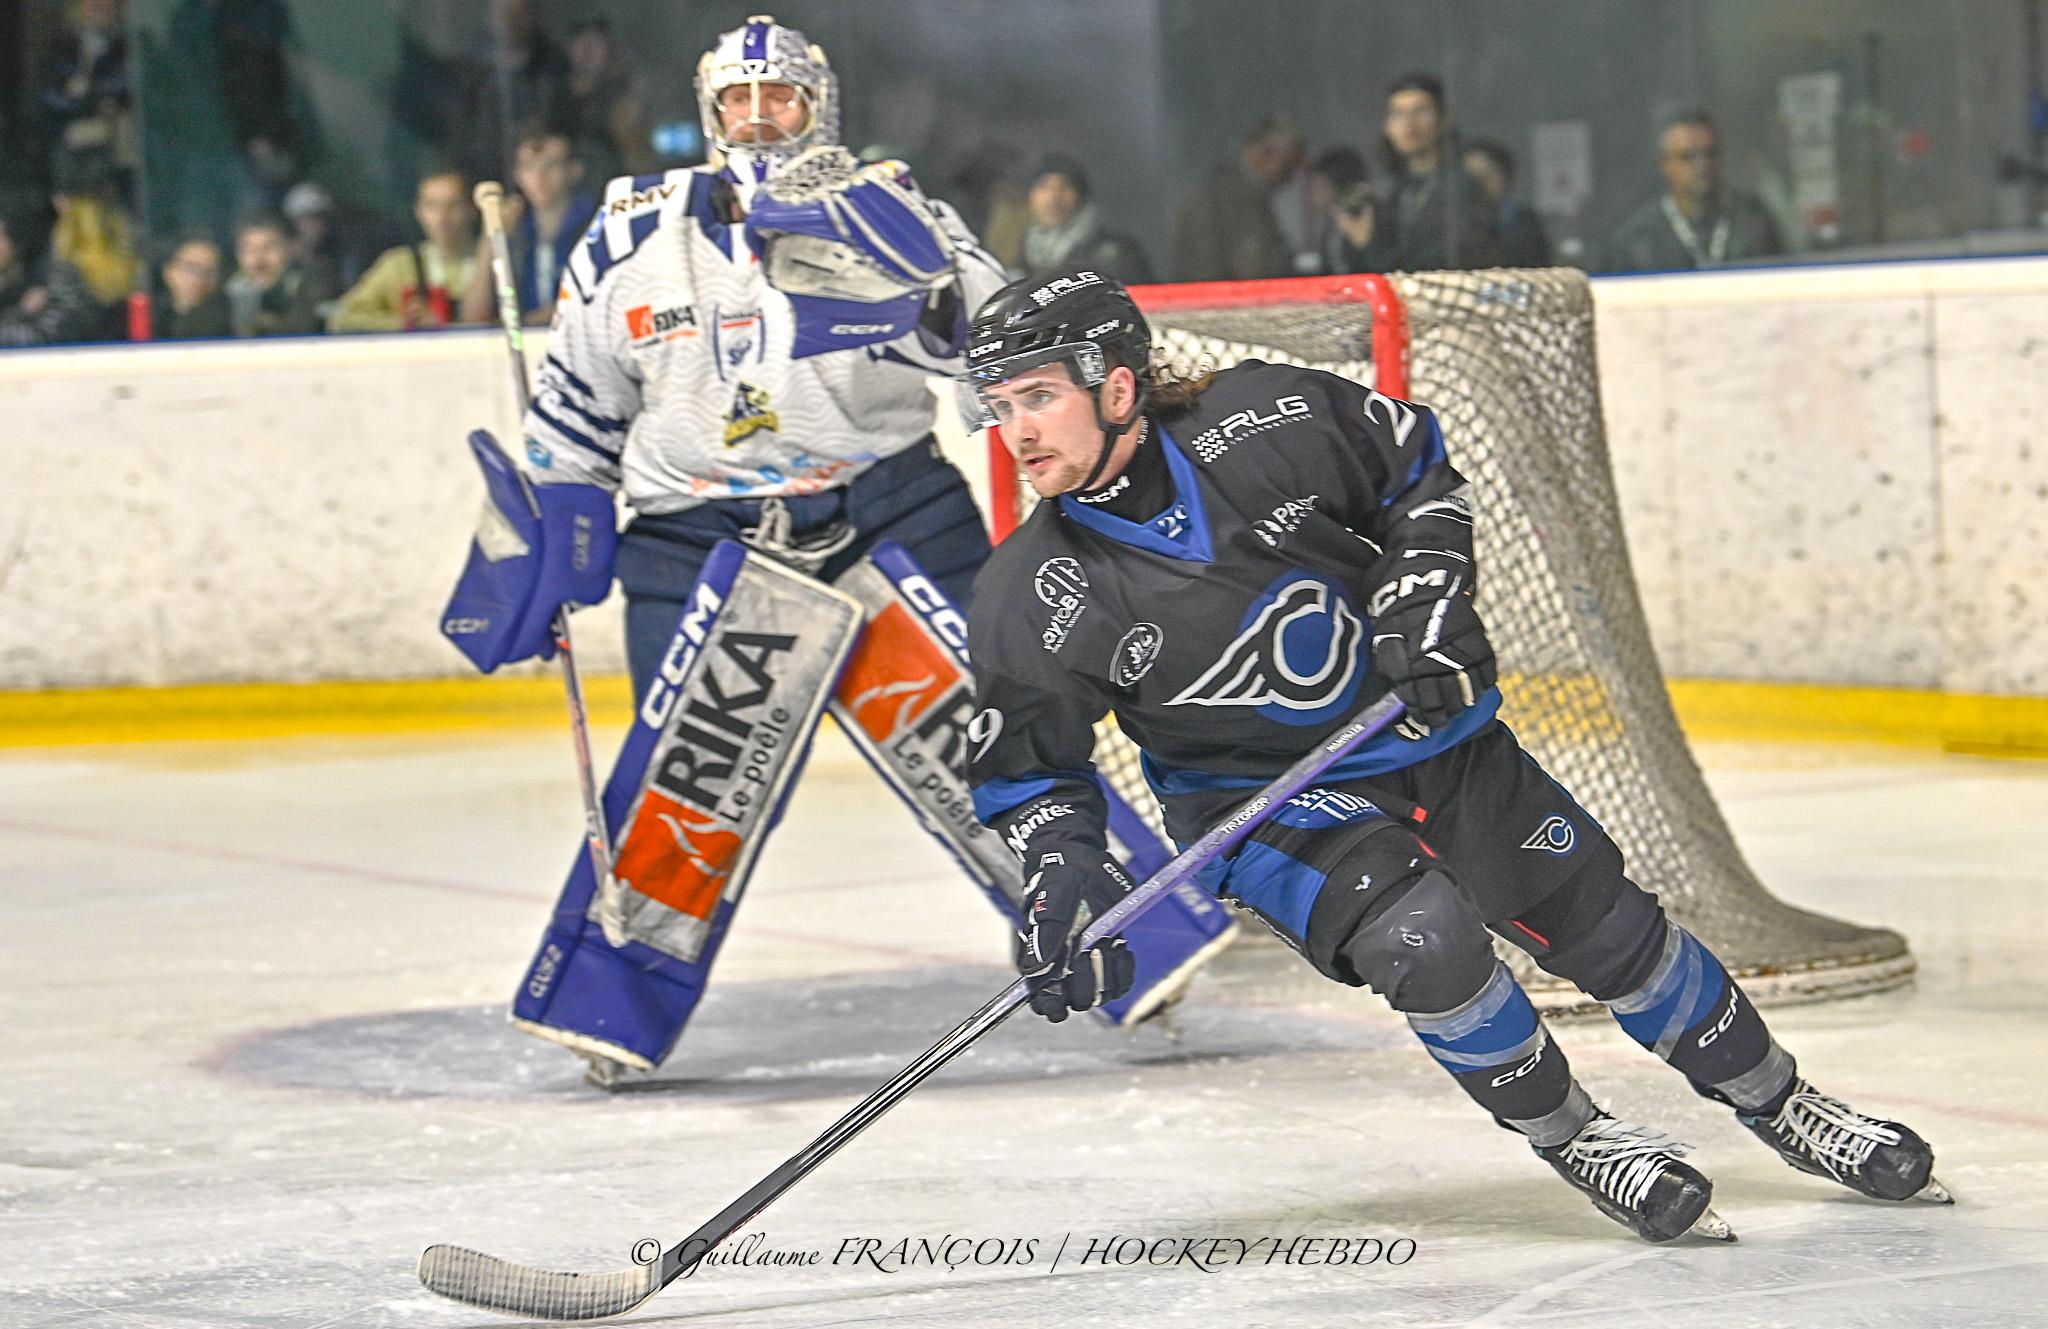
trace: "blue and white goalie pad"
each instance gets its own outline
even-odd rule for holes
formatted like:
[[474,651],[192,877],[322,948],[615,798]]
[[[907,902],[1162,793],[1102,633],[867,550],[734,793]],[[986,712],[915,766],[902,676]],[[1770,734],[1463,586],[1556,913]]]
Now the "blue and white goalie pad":
[[[861,610],[850,598],[726,541],[707,560],[656,676],[645,694],[603,793],[603,810],[612,835],[617,898],[603,900],[586,854],[577,854],[539,949],[513,1000],[513,1021],[528,1032],[645,1071],[665,1059],[697,1004],[756,859],[779,818],[835,680],[860,628]],[[625,933],[623,946],[608,943],[599,913],[609,912]]]

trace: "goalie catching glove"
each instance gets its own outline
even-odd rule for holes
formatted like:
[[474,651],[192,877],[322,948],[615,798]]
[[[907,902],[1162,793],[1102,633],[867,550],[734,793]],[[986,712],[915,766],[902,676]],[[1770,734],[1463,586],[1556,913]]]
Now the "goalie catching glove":
[[842,147],[827,144],[804,152],[762,184],[746,217],[746,233],[760,250],[768,282],[787,296],[876,304],[925,293],[951,280],[955,272],[954,245],[898,162],[861,163]]
[[[1374,596],[1373,660],[1413,719],[1429,727],[1441,726],[1474,704],[1493,686],[1497,674],[1494,654],[1473,604],[1470,571],[1441,569],[1431,575],[1436,584],[1420,588],[1412,576],[1390,583]],[[1398,595],[1402,587],[1416,587],[1405,597]],[[1435,593],[1427,597],[1415,592],[1426,589]]]

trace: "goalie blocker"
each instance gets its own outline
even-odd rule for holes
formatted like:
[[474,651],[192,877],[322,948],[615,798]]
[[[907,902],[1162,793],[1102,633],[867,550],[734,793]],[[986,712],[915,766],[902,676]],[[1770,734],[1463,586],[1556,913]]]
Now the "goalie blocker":
[[[695,1009],[758,854],[782,811],[827,700],[855,744],[1014,927],[1023,884],[1017,857],[974,818],[964,776],[971,689],[962,617],[900,547],[885,542],[841,580],[845,594],[726,541],[705,562],[655,680],[644,695],[603,794],[604,813],[616,847],[616,893],[606,899],[584,854],[577,854],[538,951],[513,999],[513,1024],[596,1060],[648,1071],[667,1057]],[[1133,991],[1103,1009],[1110,1020],[1133,1024],[1172,999],[1233,930],[1227,914],[1204,892],[1188,887],[1146,914],[1125,936],[1139,959]],[[1141,819],[1111,796],[1120,847],[1141,877],[1168,857]],[[622,942],[608,942],[604,922]]]

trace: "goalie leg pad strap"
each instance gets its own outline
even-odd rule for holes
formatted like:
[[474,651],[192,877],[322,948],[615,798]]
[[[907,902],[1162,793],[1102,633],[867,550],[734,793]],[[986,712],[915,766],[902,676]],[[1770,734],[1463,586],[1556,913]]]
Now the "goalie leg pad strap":
[[642,699],[603,796],[621,890],[615,902],[626,929],[626,945],[612,949],[596,921],[599,893],[585,855],[578,854],[539,951],[514,997],[513,1019],[531,1032],[590,1051],[592,1043],[631,1065],[657,1064],[669,1053],[696,1004],[759,851],[779,816],[834,681],[859,628],[860,609],[850,598],[725,543],[714,550],[688,597],[681,621]]

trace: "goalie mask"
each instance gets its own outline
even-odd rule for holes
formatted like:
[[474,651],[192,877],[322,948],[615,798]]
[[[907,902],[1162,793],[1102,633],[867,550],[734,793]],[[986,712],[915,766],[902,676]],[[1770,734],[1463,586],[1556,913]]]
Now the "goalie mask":
[[[983,428],[1002,425],[999,409],[983,392],[1033,370],[1062,365],[1073,383],[1093,395],[1104,440],[1095,465],[1079,489],[1091,489],[1105,467],[1118,436],[1143,412],[1152,354],[1150,329],[1141,311],[1120,284],[1092,270],[1081,269],[1015,282],[1000,289],[979,309],[967,330],[966,369],[956,380],[963,415]],[[1102,417],[1100,388],[1116,365],[1128,366],[1138,379],[1138,399],[1127,418],[1112,421]]]
[[[756,15],[740,27],[723,34],[699,62],[696,85],[700,115],[713,166],[730,165],[743,185],[753,185],[806,148],[839,142],[838,82],[823,51],[796,29],[778,24],[772,16]],[[772,119],[764,107],[763,88],[773,83],[793,87],[805,111],[802,125],[789,131]],[[741,127],[752,126],[759,141],[742,141],[728,135],[720,108],[720,96],[732,88],[746,88],[747,113]]]

